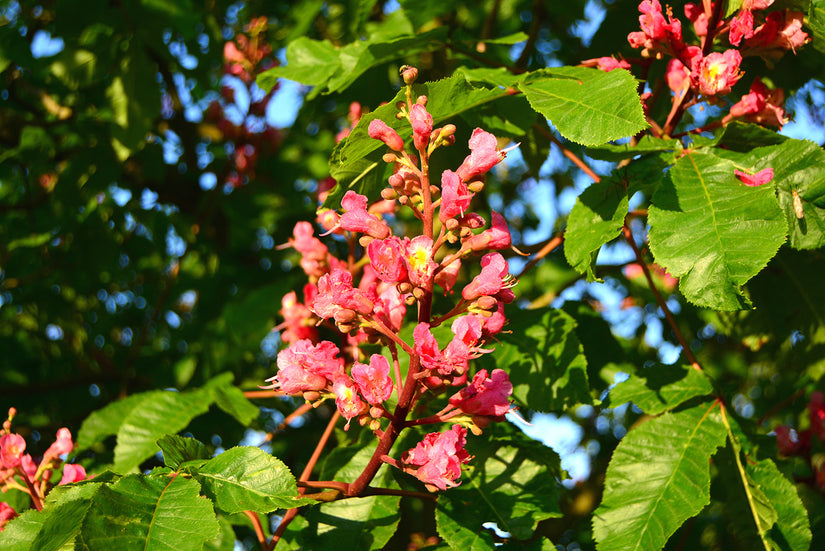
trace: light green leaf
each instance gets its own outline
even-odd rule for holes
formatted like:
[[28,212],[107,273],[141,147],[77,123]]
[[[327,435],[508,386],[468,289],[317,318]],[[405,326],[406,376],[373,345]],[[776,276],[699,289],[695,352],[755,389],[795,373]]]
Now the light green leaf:
[[821,52],[825,46],[823,39],[825,36],[825,0],[811,0],[807,21],[808,27],[813,31],[814,39],[812,42],[812,46]]
[[717,406],[704,404],[678,413],[667,413],[634,428],[619,443],[607,468],[603,501],[594,513],[593,528],[598,551],[657,551],[663,548],[667,540],[684,521],[700,512],[710,501],[709,461],[716,449],[724,444],[727,432],[712,410]]
[[[383,549],[396,530],[399,519],[399,506],[400,498],[396,496],[370,496],[362,498],[351,498],[323,504],[309,509],[305,515],[309,525],[296,536],[306,549],[334,549],[338,551],[362,551]],[[362,473],[377,446],[372,445],[358,451],[334,476],[334,480],[354,480]],[[388,466],[384,465],[379,469],[378,473],[371,484],[376,487],[397,487],[393,480]]]
[[576,324],[572,317],[560,310],[546,308],[520,312],[512,318],[508,327],[513,333],[499,334],[500,344],[496,345],[494,354],[487,355],[476,361],[479,365],[488,369],[501,368],[507,371],[514,387],[513,397],[526,407],[536,411],[547,411],[564,409],[578,404],[591,402],[586,368],[587,364],[581,345],[575,333]]
[[565,138],[584,145],[600,145],[612,140],[634,135],[647,127],[637,91],[637,82],[629,72],[622,70],[606,72],[595,69],[579,67],[560,67],[536,72],[519,82],[518,86],[525,94],[532,107],[550,120]]
[[210,389],[216,405],[225,412],[233,417],[242,425],[247,426],[259,415],[259,408],[250,402],[239,388],[231,384],[212,387]]
[[261,513],[266,513],[279,508],[292,508],[315,502],[312,500],[299,498],[295,479],[287,467],[278,459],[258,448],[250,447],[236,447],[228,450],[212,459],[193,471],[193,475],[201,484],[206,495],[214,501],[216,507],[223,512],[229,514],[249,510]]
[[592,184],[580,194],[568,218],[568,224],[565,232],[564,251],[565,257],[572,267],[581,273],[586,273],[588,282],[596,280],[593,269],[600,247],[619,235],[623,226],[625,217],[628,211],[628,198],[625,186],[618,178],[605,178],[599,182]]
[[334,74],[340,70],[340,61],[336,47],[328,40],[320,41],[303,36],[294,40],[287,45],[286,52],[287,65],[275,67],[261,73],[257,78],[257,85],[269,93],[274,87],[278,78],[284,78],[308,85],[319,87],[327,82]]
[[151,401],[166,391],[152,391],[145,393],[132,395],[112,403],[90,414],[83,422],[79,430],[76,446],[76,451],[84,450],[102,441],[108,436],[115,435],[126,417],[133,409],[140,407],[144,401]]
[[713,388],[709,380],[704,374],[689,366],[665,365],[656,365],[639,371],[610,390],[611,403],[615,406],[632,401],[647,414],[656,415],[672,409],[692,398],[707,395],[713,392]]
[[140,406],[132,409],[124,418],[117,432],[117,444],[114,451],[113,470],[125,473],[137,468],[143,461],[158,451],[157,439],[166,434],[173,434],[185,428],[193,418],[204,413],[208,410],[210,403],[204,392],[181,393],[169,391],[154,394],[153,399],[141,401]]
[[468,443],[475,457],[464,469],[461,486],[439,494],[436,518],[438,534],[454,549],[476,551],[497,549],[491,534],[483,525],[489,522],[495,523],[499,530],[512,534],[511,541],[531,539],[540,520],[562,516],[558,503],[559,492],[556,480],[560,473],[558,459],[552,451],[533,442],[487,440]]
[[210,501],[200,496],[198,483],[184,477],[130,475],[111,485],[102,486],[86,516],[78,543],[90,551],[133,551],[189,551],[201,551],[205,542],[217,537],[219,526]]
[[752,188],[744,186],[734,175],[734,165],[710,153],[694,152],[686,155],[675,164],[653,198],[648,220],[651,227],[649,235],[650,247],[657,263],[680,280],[680,290],[689,301],[699,306],[721,310],[745,309],[750,303],[739,288],[760,271],[775,254],[786,236],[786,224],[772,189],[766,186]]
[[809,549],[812,537],[807,512],[794,486],[779,470],[772,460],[768,459],[754,464],[747,463],[747,470],[753,481],[760,486],[763,494],[769,501],[778,516],[775,523],[767,535],[776,550],[805,551]]

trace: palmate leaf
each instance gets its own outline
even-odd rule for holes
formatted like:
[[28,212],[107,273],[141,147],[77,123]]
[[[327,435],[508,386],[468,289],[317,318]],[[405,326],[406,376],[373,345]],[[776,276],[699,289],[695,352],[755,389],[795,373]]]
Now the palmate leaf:
[[715,411],[715,404],[705,404],[677,413],[666,413],[633,429],[619,443],[607,469],[603,501],[594,513],[593,528],[598,551],[659,551],[672,534],[684,521],[700,512],[709,502],[709,459],[726,440],[726,432]]
[[581,273],[586,273],[588,282],[596,280],[593,269],[600,247],[619,235],[628,211],[628,199],[625,187],[618,178],[605,178],[599,182],[592,184],[580,194],[569,216],[565,234],[564,251],[565,257],[572,267]]
[[103,485],[99,490],[84,520],[82,531],[76,542],[78,548],[91,551],[110,551],[115,548],[121,551],[167,550],[172,551],[201,550],[205,542],[218,536],[219,526],[210,501],[200,496],[198,483],[182,476],[153,476],[129,475],[110,485]]
[[312,500],[299,498],[295,478],[286,466],[278,459],[255,447],[235,447],[224,452],[196,468],[192,468],[191,472],[201,484],[205,495],[214,501],[216,509],[228,514],[237,513],[249,510],[261,513],[266,513],[279,508],[292,508],[315,502]]
[[[323,504],[309,509],[304,513],[309,525],[299,530],[291,525],[286,535],[295,538],[302,543],[304,549],[333,549],[337,551],[361,551],[382,549],[396,531],[399,519],[399,496],[370,496],[362,498],[351,498]],[[360,449],[335,475],[334,480],[355,480],[365,468],[375,449],[375,445]],[[371,485],[375,487],[398,487],[392,477],[388,466],[384,465],[379,470]]]
[[759,485],[763,493],[777,514],[776,522],[766,535],[776,550],[803,551],[808,550],[812,539],[807,512],[794,486],[779,470],[773,461],[768,459],[754,464],[748,463],[746,468],[754,483]]
[[628,71],[620,70],[608,72],[582,67],[559,67],[535,72],[519,82],[518,86],[535,110],[548,118],[565,138],[584,145],[600,145],[612,140],[634,135],[647,127],[637,91],[637,82]]
[[467,447],[475,456],[462,474],[462,484],[439,494],[436,515],[437,530],[440,536],[455,550],[472,551],[500,549],[484,524],[495,523],[498,529],[511,535],[515,549],[523,545],[519,540],[531,539],[540,520],[562,516],[558,504],[559,492],[556,480],[560,470],[559,459],[551,450],[521,436],[512,440],[504,439],[472,440]]
[[653,197],[648,220],[651,227],[649,237],[651,250],[658,264],[680,279],[680,290],[689,301],[699,306],[721,310],[734,310],[746,307],[750,304],[739,288],[760,271],[775,254],[785,237],[787,226],[772,189],[766,186],[752,188],[742,185],[734,175],[734,164],[708,152],[690,152],[678,161]]

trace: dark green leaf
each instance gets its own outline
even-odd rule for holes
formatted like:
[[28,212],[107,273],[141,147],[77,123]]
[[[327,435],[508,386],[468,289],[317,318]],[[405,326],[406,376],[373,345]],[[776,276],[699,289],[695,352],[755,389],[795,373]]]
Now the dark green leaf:
[[609,144],[598,147],[588,147],[585,152],[590,157],[597,160],[618,161],[625,159],[631,159],[637,156],[652,153],[672,151],[677,153],[682,150],[681,143],[675,139],[661,139],[645,135],[637,144],[633,145],[628,143],[619,145]]
[[165,465],[173,469],[177,469],[183,462],[199,459],[208,459],[210,455],[204,444],[193,438],[183,437],[175,435],[165,435],[156,442],[163,453]]
[[724,444],[726,437],[725,429],[718,419],[714,404],[706,405],[675,413],[667,413],[634,428],[619,443],[608,466],[602,503],[594,513],[593,528],[598,551],[657,551],[663,548],[667,540],[684,521],[700,512],[709,502],[709,461],[716,449]]

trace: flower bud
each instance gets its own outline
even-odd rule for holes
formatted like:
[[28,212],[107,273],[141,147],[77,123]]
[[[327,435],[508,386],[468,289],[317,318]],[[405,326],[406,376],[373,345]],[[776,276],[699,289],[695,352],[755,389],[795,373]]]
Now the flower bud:
[[392,200],[397,198],[398,197],[397,192],[393,189],[389,188],[385,188],[381,191],[381,195],[382,199],[387,200]]
[[383,121],[379,119],[375,119],[369,123],[368,133],[371,138],[380,140],[391,149],[397,151],[402,151],[404,147],[404,144],[402,139],[395,130],[390,127]]
[[369,413],[372,418],[376,419],[376,420],[381,418],[383,413],[383,409],[382,408],[377,406],[374,406],[370,408]]
[[425,293],[424,289],[417,287],[413,289],[412,293],[415,298],[419,300],[422,299]]
[[398,161],[398,157],[394,154],[388,152],[383,155],[382,160],[387,163],[394,163]]
[[334,318],[337,323],[352,323],[357,322],[358,316],[356,312],[351,309],[343,308],[334,313]]
[[320,392],[316,391],[306,391],[302,394],[304,399],[308,402],[313,403],[319,400],[321,396]]
[[404,301],[407,306],[412,306],[415,304],[416,300],[415,296],[411,295],[407,295],[409,296],[406,296],[405,301]]
[[467,186],[469,190],[475,193],[478,193],[482,191],[484,187],[484,182],[479,180],[474,180],[476,181],[468,182]]
[[477,299],[476,304],[479,309],[488,311],[492,310],[497,307],[497,301],[494,297],[490,296],[482,296]]
[[415,67],[407,65],[403,65],[400,69],[400,74],[404,83],[408,86],[412,84],[417,80],[418,76],[418,69]]
[[407,294],[411,292],[413,288],[412,284],[408,282],[402,282],[397,285],[398,292],[402,294]]
[[428,97],[423,95],[418,97],[416,103],[422,105],[422,106],[426,106],[428,101]]
[[452,231],[458,228],[459,224],[458,220],[454,218],[451,218],[446,221],[446,226],[449,231]]
[[377,419],[372,419],[369,423],[369,429],[373,431],[376,431],[380,429],[380,421]]
[[373,240],[374,238],[368,235],[364,235],[359,238],[359,244],[361,244],[361,246],[366,248]]

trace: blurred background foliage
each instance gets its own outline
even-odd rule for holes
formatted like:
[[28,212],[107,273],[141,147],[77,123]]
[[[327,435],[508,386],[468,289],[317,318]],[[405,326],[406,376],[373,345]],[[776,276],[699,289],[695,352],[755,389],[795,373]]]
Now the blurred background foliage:
[[[577,64],[586,59],[619,53],[634,58],[625,36],[638,27],[637,1],[445,0],[252,1],[60,0],[36,2],[0,1],[0,405],[18,407],[17,430],[51,435],[62,425],[76,430],[87,415],[118,398],[152,389],[198,387],[220,373],[231,372],[240,388],[251,391],[273,374],[281,296],[304,282],[295,251],[282,249],[297,221],[314,219],[319,183],[329,176],[328,160],[340,131],[349,128],[352,102],[372,110],[397,94],[401,64],[417,65],[421,82],[444,78],[459,69],[508,67],[516,71]],[[778,422],[799,424],[809,393],[825,371],[820,336],[825,316],[821,282],[823,259],[815,254],[779,256],[747,289],[760,309],[724,315],[691,307],[663,277],[659,282],[701,362],[726,388],[743,420],[762,423],[765,434]],[[596,272],[606,283],[590,285],[567,265],[559,249],[522,275],[517,290],[521,306],[560,305],[576,320],[596,398],[605,399],[615,374],[676,361],[679,351],[643,279],[622,269],[634,259],[629,247],[606,246]],[[486,205],[506,213],[519,248],[533,253],[561,230],[575,198],[590,182],[529,120],[515,132],[523,146],[487,184]],[[565,517],[545,523],[554,542],[590,546],[588,514],[597,506],[603,473],[613,448],[642,412],[607,402],[566,412],[565,442],[537,433],[567,455],[587,458],[576,485],[564,498]],[[286,61],[287,44],[301,37],[327,41],[335,48],[375,48],[373,57],[358,77],[330,92],[279,79],[269,95],[253,84],[256,74]],[[823,65],[817,48],[806,48],[771,67],[770,79],[791,94],[789,108],[799,121],[822,121]],[[246,428],[216,409],[194,421],[188,431],[217,448],[257,442],[297,406],[292,401],[265,399],[254,425]],[[303,428],[270,443],[273,453],[297,470],[307,459],[329,411],[322,408],[302,418]],[[774,297],[790,273],[800,278],[810,295],[791,301]],[[483,110],[457,123],[460,135],[499,119]],[[377,47],[395,38],[419,34],[429,38],[405,49]],[[824,141],[815,125],[786,126],[786,134]],[[682,123],[688,126],[708,113],[693,109]],[[597,173],[607,174],[614,164],[590,160]],[[764,74],[764,61],[756,59],[745,70]],[[652,106],[652,116],[669,107],[669,99]],[[230,42],[245,60],[233,62]],[[665,68],[651,65],[651,80]],[[525,262],[515,259],[514,274]]]

